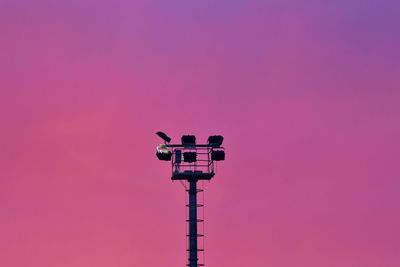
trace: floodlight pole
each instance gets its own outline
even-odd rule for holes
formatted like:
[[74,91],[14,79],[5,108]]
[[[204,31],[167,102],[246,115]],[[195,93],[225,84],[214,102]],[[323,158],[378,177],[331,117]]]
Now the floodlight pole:
[[[203,207],[204,204],[198,204],[197,199],[197,193],[204,189],[197,189],[197,182],[200,180],[210,180],[215,175],[214,170],[214,161],[221,161],[225,159],[225,154],[224,149],[221,145],[223,140],[223,136],[210,136],[208,140],[208,144],[196,144],[195,137],[190,135],[182,136],[182,144],[168,144],[172,140],[165,133],[161,132],[156,133],[165,141],[165,145],[157,147],[157,157],[161,160],[168,161],[172,161],[172,180],[181,180],[189,182],[189,189],[185,186],[186,190],[189,195],[189,203],[185,205],[189,208],[189,217],[187,220],[189,227],[188,235],[189,239],[189,249],[187,249],[189,256],[187,266],[192,267],[204,266],[204,262],[199,264],[198,261],[198,251],[204,252],[204,248],[198,249],[198,237],[204,237],[204,233],[198,235],[198,222],[204,222],[198,219],[197,212],[197,207]],[[197,159],[197,155],[200,155],[200,159]]]
[[197,253],[198,249],[197,239],[198,235],[197,228],[197,180],[198,179],[194,178],[189,180],[189,191],[188,189],[189,197],[189,267],[197,267],[198,265],[198,257]]

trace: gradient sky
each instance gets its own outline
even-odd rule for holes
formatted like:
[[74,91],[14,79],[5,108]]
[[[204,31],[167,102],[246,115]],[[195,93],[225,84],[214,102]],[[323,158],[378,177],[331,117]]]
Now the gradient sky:
[[170,164],[157,161],[154,150],[161,140],[153,133],[162,129],[178,142],[181,134],[196,134],[198,141],[205,141],[210,134],[224,134],[227,160],[218,165],[218,174],[206,187],[206,266],[223,267],[400,267],[400,120],[400,1],[347,0],[323,1],[276,0],[272,1],[229,0],[137,1],[74,0],[63,1],[1,0],[0,8],[0,267],[169,267],[184,266],[186,257],[184,191],[181,185],[170,181]]

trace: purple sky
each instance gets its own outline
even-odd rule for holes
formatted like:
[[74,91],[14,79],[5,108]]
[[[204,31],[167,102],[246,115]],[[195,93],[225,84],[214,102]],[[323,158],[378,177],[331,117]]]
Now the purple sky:
[[0,8],[0,267],[169,267],[184,266],[186,257],[184,191],[181,185],[170,181],[170,163],[159,162],[155,156],[155,148],[161,141],[154,133],[162,129],[178,142],[182,134],[195,134],[199,142],[205,142],[208,135],[221,134],[225,136],[226,161],[218,165],[218,174],[206,187],[206,266],[229,267],[259,266],[264,267],[400,267],[400,120],[400,5],[398,1],[297,1],[291,0],[269,1],[77,1],[23,1],[1,0]]

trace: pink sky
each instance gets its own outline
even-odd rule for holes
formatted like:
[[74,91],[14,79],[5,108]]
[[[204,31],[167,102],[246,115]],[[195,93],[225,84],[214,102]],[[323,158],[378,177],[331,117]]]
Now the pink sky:
[[170,181],[170,164],[157,161],[154,152],[160,140],[154,133],[162,129],[178,142],[182,134],[196,134],[198,141],[206,141],[208,135],[221,134],[225,136],[226,161],[218,165],[218,174],[206,188],[206,266],[228,267],[396,267],[400,266],[400,121],[400,33],[399,1],[226,1],[77,1],[22,1],[2,0],[0,7],[0,267],[169,267],[184,266],[186,257],[184,191],[181,185]]

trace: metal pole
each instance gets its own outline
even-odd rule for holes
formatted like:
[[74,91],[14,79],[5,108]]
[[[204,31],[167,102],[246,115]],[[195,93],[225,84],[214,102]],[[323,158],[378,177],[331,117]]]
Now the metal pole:
[[198,262],[197,253],[197,218],[197,189],[196,187],[197,179],[194,179],[189,181],[190,186],[189,189],[189,267],[197,267]]

